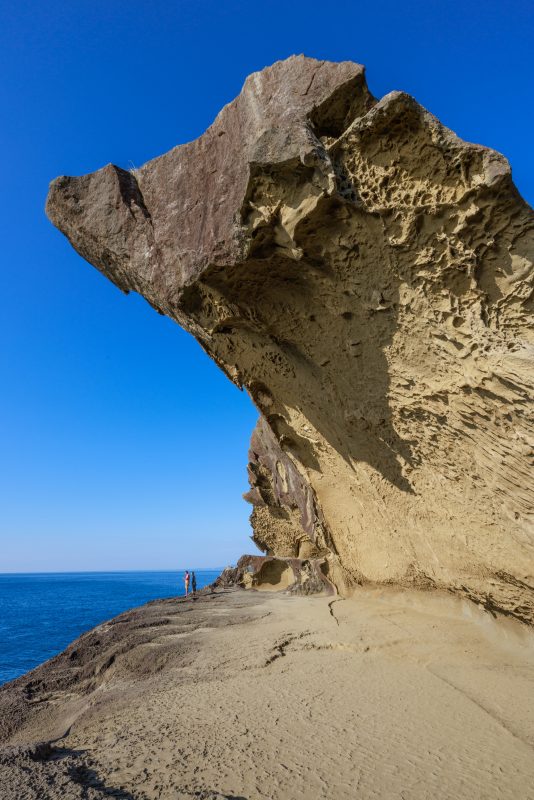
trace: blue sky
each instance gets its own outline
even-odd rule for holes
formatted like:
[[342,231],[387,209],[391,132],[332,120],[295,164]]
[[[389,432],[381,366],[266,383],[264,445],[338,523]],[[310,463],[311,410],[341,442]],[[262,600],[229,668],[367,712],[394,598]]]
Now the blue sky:
[[0,202],[2,291],[0,322],[0,571],[222,567],[250,549],[247,505],[240,498],[246,487],[246,453],[256,414],[249,399],[228,382],[190,336],[151,310],[139,296],[125,296],[84,262],[45,218],[43,208],[49,181],[60,174],[82,174],[112,162],[128,169],[202,134],[224,104],[235,97],[248,73],[296,52],[333,60],[351,59],[366,65],[369,88],[378,97],[395,88],[407,91],[462,137],[495,148],[509,157],[520,193],[532,203],[532,73],[533,5],[525,0],[464,2],[287,2],[117,0],[0,2],[0,75],[2,190]]

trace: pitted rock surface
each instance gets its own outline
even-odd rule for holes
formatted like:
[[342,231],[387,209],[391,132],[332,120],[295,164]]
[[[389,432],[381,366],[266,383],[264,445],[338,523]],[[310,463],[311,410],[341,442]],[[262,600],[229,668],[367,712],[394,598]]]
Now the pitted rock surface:
[[214,588],[231,588],[236,587],[250,589],[286,591],[292,594],[304,595],[319,594],[335,595],[336,590],[330,575],[330,564],[326,558],[305,559],[250,555],[244,555],[239,560],[236,566],[225,568],[213,585]]
[[297,56],[249,76],[239,97],[223,109],[207,133],[130,173],[111,165],[83,178],[59,178],[52,183],[46,211],[82,255],[125,291],[134,290],[193,334],[229,377],[250,393],[262,416],[252,439],[249,471],[255,540],[269,555],[329,559],[332,578],[342,592],[361,580],[440,586],[464,593],[486,606],[528,621],[534,620],[533,355],[533,214],[513,185],[507,159],[492,150],[462,141],[408,95],[394,91],[376,102],[366,87],[363,67],[347,62],[335,64]]

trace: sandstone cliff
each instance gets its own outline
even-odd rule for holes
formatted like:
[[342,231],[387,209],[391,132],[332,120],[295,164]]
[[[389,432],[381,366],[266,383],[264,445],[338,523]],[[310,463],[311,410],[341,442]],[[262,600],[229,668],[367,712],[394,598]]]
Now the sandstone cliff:
[[292,558],[326,558],[330,578],[341,592],[364,580],[435,585],[455,590],[525,620],[534,620],[534,490],[532,482],[533,292],[533,215],[512,184],[509,164],[499,153],[462,141],[405,93],[393,92],[376,101],[367,90],[363,68],[357,64],[320,62],[299,55],[249,76],[239,97],[223,109],[204,135],[130,172],[111,165],[83,178],[61,177],[52,183],[46,212],[79,252],[124,291],[140,291],[155,308],[188,329],[233,381],[248,390],[262,415],[252,439],[249,469],[255,541],[268,553]]

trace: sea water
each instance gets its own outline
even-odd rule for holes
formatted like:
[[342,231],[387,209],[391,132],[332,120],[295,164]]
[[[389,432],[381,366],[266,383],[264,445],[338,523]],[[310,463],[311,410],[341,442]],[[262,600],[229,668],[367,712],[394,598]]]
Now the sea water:
[[[88,573],[0,574],[0,684],[17,677],[57,654],[84,632],[124,611],[155,599],[184,595],[184,571],[170,572],[112,572]],[[196,570],[197,590],[214,581],[222,570]]]

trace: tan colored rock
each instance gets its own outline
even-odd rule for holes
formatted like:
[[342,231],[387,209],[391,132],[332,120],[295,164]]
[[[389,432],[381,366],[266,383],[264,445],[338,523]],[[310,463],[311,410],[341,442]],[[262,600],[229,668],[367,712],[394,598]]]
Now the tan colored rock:
[[335,595],[336,591],[335,587],[328,576],[330,571],[326,558],[308,559],[302,559],[287,557],[244,555],[239,560],[235,567],[226,567],[213,584],[213,588],[231,588],[236,587],[266,591],[285,591],[290,594],[297,595],[305,595],[320,594]]
[[507,160],[496,152],[462,141],[405,93],[394,92],[375,102],[366,88],[362,66],[319,62],[299,55],[249,76],[238,99],[224,108],[206,134],[129,173],[111,165],[83,178],[59,178],[52,183],[46,211],[79,252],[125,291],[138,290],[156,308],[188,329],[236,384],[247,388],[263,416],[250,447],[254,538],[271,555],[329,558],[337,587],[345,592],[353,581],[407,582],[451,588],[527,621],[534,619],[533,358],[533,214],[513,185]]

